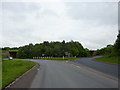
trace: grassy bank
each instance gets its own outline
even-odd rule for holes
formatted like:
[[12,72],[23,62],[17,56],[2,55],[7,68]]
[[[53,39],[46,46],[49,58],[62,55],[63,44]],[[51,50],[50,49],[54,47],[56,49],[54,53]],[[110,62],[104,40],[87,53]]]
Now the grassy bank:
[[2,88],[3,88],[9,84],[13,81],[18,77],[24,73],[28,70],[35,65],[35,63],[30,61],[25,61],[15,60],[17,61],[13,60],[3,60],[2,63],[2,71],[3,69],[2,74]]
[[120,57],[112,57],[102,56],[104,57],[95,58],[94,60],[106,62],[111,63],[118,64],[119,63],[120,65]]

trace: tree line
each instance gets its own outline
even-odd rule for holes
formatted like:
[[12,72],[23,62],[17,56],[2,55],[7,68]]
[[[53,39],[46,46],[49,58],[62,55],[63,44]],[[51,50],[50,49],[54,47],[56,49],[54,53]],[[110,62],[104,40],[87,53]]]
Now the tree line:
[[42,57],[43,53],[45,55],[43,56],[50,57],[64,57],[62,56],[68,57],[72,57],[76,56],[77,57],[81,57],[90,56],[90,54],[89,50],[84,48],[81,44],[81,43],[75,41],[65,42],[64,40],[61,42],[57,42],[59,41],[53,42],[44,41],[43,43],[35,44],[34,46],[31,42],[31,44],[20,47],[17,54],[17,58],[29,58],[38,57]]
[[[53,42],[44,41],[43,43],[36,44],[34,46],[31,42],[29,45],[27,45],[20,47],[13,47],[15,48],[5,47],[1,49],[4,50],[15,50],[19,51],[17,53],[17,58],[26,58],[41,57],[43,53],[45,55],[43,56],[50,57],[64,57],[62,56],[69,57],[75,57],[73,56],[80,57],[84,57],[91,56],[90,50],[86,48],[83,47],[82,44],[76,41],[71,40],[70,42],[65,42],[64,40],[61,42],[57,42],[59,41]],[[120,57],[120,29],[115,42],[114,45],[108,45],[105,47],[97,50],[95,55],[103,55],[111,57],[115,56],[116,58],[116,56]]]
[[108,45],[105,47],[97,50],[97,51],[96,55],[104,55],[110,57],[111,57],[115,56],[116,58],[116,56],[119,57],[120,57],[120,30],[119,30],[116,41],[115,41],[114,45]]

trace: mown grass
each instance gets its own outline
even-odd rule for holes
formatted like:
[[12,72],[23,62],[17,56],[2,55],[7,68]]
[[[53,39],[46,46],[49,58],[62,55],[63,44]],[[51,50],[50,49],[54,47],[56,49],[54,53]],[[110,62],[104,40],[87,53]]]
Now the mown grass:
[[40,59],[45,60],[68,60],[72,59],[85,58],[91,58],[89,57],[63,57],[65,58],[61,57],[46,57],[42,58],[36,58],[38,59],[42,60]]
[[39,59],[51,60],[64,60],[75,59],[75,57],[63,57],[65,58],[61,57],[53,57],[49,58],[41,58]]
[[120,57],[112,57],[102,56],[104,57],[95,58],[94,60],[106,62],[110,63],[119,64],[120,64]]
[[13,60],[3,60],[2,63],[2,88],[3,88],[9,84],[13,81],[18,77],[24,73],[28,70],[35,65],[35,62],[28,61],[24,61],[16,60],[17,61]]

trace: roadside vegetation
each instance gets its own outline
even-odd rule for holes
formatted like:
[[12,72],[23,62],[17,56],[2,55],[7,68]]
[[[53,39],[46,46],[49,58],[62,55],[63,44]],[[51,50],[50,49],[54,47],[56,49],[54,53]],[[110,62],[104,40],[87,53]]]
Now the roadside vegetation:
[[71,40],[70,42],[66,42],[63,40],[62,42],[56,41],[57,42],[52,42],[44,41],[43,43],[39,43],[34,45],[32,43],[28,45],[23,46],[18,48],[13,48],[5,47],[1,49],[6,50],[16,50],[17,52],[17,57],[15,58],[28,59],[32,59],[34,57],[64,57],[62,56],[67,57],[86,57],[90,56],[90,51],[86,48],[84,48],[80,42],[75,41]]
[[117,61],[120,59],[120,56],[119,58],[117,57],[109,57],[105,56],[103,57],[96,58],[93,60],[96,60],[106,62],[116,64],[120,64],[120,62]]
[[49,60],[66,60],[73,59],[77,59],[74,57],[43,57],[45,58],[40,58],[38,59]]
[[1,59],[2,58],[9,58],[6,56],[2,55]]
[[2,88],[3,88],[9,84],[24,73],[35,65],[35,62],[28,61],[24,61],[16,60],[17,61],[13,60],[3,60],[2,63]]
[[117,39],[114,44],[115,45],[108,45],[105,47],[101,49],[98,49],[96,55],[102,56],[104,57],[95,58],[94,60],[102,61],[111,63],[115,63],[118,64],[119,63],[120,65],[120,29],[119,31],[119,35],[118,33]]
[[81,58],[91,58],[92,56],[88,57],[41,57],[43,58],[34,57],[34,59],[47,60],[68,60]]

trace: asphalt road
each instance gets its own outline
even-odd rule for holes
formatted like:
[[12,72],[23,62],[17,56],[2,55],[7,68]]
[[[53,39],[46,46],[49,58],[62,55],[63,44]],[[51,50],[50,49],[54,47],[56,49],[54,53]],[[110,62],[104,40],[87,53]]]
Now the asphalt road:
[[[30,86],[30,88],[118,88],[118,81],[112,78],[107,77],[107,75],[103,75],[102,73],[94,72],[90,71],[89,69],[85,68],[81,65],[82,66],[77,66],[68,62],[62,61],[64,62],[60,61],[56,61],[46,60],[41,61],[43,60],[31,60],[40,64],[40,68],[38,68],[38,71]],[[23,83],[25,83],[24,81]]]
[[96,70],[102,72],[113,76],[117,78],[118,78],[118,66],[120,69],[120,65],[119,67],[118,64],[112,64],[98,61],[93,60],[95,57],[91,58],[86,58],[71,60],[77,63],[88,67]]

